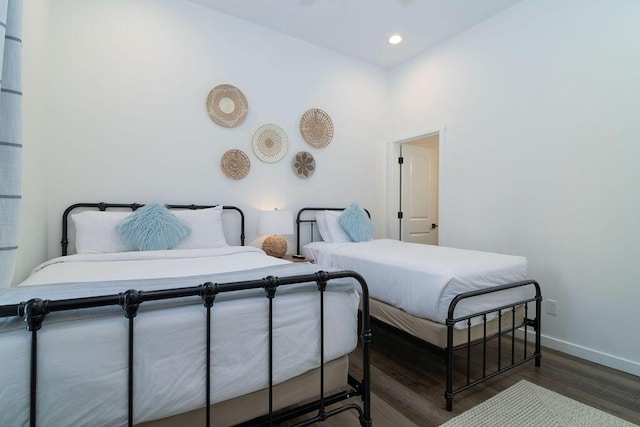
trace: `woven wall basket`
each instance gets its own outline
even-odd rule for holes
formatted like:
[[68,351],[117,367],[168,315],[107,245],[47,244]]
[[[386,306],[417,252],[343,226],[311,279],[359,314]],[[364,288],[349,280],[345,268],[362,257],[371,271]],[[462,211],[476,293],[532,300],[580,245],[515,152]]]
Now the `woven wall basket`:
[[231,128],[236,127],[243,123],[248,113],[248,103],[243,93],[237,88],[231,85],[223,84],[215,87],[209,93],[206,102],[206,108],[211,119],[220,126]]
[[243,151],[236,149],[231,149],[224,153],[221,159],[221,168],[224,174],[228,177],[235,180],[240,180],[247,176],[250,170],[250,161],[248,156]]
[[299,178],[306,179],[312,176],[315,171],[316,167],[316,163],[314,158],[309,152],[303,151],[297,153],[292,160],[292,164],[294,171]]
[[286,134],[279,126],[272,124],[262,125],[254,134],[253,139],[253,150],[255,155],[262,161],[268,163],[273,163],[277,162],[283,158],[287,152],[288,148],[288,139]]
[[317,148],[323,148],[331,142],[334,132],[334,127],[330,116],[322,110],[318,109],[310,109],[304,113],[300,121],[300,129],[303,139],[311,146]]

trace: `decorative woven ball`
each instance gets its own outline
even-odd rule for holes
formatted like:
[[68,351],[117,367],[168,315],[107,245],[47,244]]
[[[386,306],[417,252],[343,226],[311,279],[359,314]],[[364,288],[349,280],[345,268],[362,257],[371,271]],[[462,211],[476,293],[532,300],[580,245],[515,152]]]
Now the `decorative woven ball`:
[[272,235],[267,237],[264,241],[262,247],[266,254],[274,257],[281,258],[286,254],[287,248],[287,242],[283,237],[279,236]]

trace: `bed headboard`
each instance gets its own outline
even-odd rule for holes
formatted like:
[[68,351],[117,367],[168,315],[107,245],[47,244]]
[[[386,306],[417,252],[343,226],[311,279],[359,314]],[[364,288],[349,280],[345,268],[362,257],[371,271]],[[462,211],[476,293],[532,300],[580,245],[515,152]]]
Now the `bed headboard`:
[[[316,223],[315,212],[328,210],[337,211],[341,211],[347,208],[337,208],[315,207],[304,207],[298,211],[296,219],[296,236],[297,244],[296,248],[297,254],[301,254],[301,224],[306,223],[310,225],[309,231],[309,242],[314,241],[314,228]],[[365,210],[370,219],[371,217],[370,212],[366,209]]]
[[[69,231],[68,226],[68,218],[71,212],[76,209],[97,209],[100,211],[105,211],[108,209],[130,209],[132,212],[145,205],[143,204],[133,203],[129,204],[111,203],[99,202],[101,203],[80,203],[74,204],[66,208],[62,216],[62,235],[61,244],[63,256],[67,255],[67,251],[69,242],[68,235]],[[237,212],[240,218],[240,241],[242,246],[244,246],[245,236],[244,213],[240,208],[233,206],[223,206],[224,210]],[[188,209],[193,210],[211,208],[219,205],[197,205],[193,204],[187,205],[177,205],[164,205],[169,209]]]

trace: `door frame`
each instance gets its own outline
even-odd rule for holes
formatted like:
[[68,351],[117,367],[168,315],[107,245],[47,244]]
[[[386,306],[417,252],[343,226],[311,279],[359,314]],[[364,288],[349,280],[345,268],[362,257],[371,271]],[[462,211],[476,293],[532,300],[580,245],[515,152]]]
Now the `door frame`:
[[447,224],[445,215],[447,194],[446,187],[446,175],[445,171],[446,159],[446,125],[442,125],[437,127],[429,128],[407,134],[402,134],[395,137],[389,145],[388,166],[389,172],[387,210],[387,235],[391,238],[395,239],[399,237],[399,223],[398,218],[400,194],[400,170],[398,162],[400,155],[400,148],[402,144],[414,141],[421,138],[438,134],[439,138],[438,183],[438,226],[439,230],[438,241],[438,245],[446,245]]

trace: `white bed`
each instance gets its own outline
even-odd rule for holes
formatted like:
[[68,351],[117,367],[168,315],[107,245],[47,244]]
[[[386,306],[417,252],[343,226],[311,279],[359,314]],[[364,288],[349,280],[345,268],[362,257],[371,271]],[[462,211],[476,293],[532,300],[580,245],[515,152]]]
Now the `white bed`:
[[[453,395],[533,358],[538,367],[540,363],[540,303],[542,299],[539,284],[527,278],[527,261],[525,257],[404,242],[390,239],[372,239],[374,228],[368,212],[355,203],[345,209],[313,207],[300,209],[297,216],[297,251],[322,267],[352,270],[362,275],[368,284],[372,318],[414,337],[445,352],[447,363],[447,409],[451,411]],[[453,375],[454,350],[464,354],[469,362],[471,347],[480,344],[484,349],[491,340],[498,341],[497,347],[511,353],[499,356],[512,361],[510,365],[499,361],[495,372],[482,371],[477,378],[470,378],[470,364],[467,362],[467,374],[460,384],[454,386]],[[508,335],[511,343],[514,336],[521,336],[525,340],[523,356],[515,357],[515,346],[501,346],[503,338]],[[535,345],[527,348],[528,328],[535,330]],[[482,366],[486,366],[487,352],[482,355]],[[306,230],[300,230],[303,223],[310,225]],[[308,243],[301,245],[302,235]],[[317,242],[317,233],[322,240]]]
[[[125,425],[127,417],[126,394],[122,392],[126,384],[126,320],[118,307],[90,313],[91,321],[78,322],[78,315],[51,315],[49,323],[40,333],[39,344],[46,353],[41,361],[38,406],[47,409],[38,414],[39,425]],[[26,301],[33,297],[55,299],[113,294],[131,288],[145,290],[195,286],[214,279],[218,282],[258,279],[274,273],[267,265],[280,265],[277,274],[284,276],[315,272],[317,268],[307,264],[289,263],[267,256],[256,248],[230,247],[221,250],[196,251],[195,258],[186,257],[188,250],[180,251],[180,258],[173,258],[170,250],[148,254],[150,258],[141,257],[146,253],[119,253],[114,261],[106,254],[70,256],[41,269],[20,288],[0,291],[0,305]],[[166,307],[141,310],[136,319],[136,399],[134,404],[137,423],[175,415],[202,407],[204,401],[204,310],[201,303],[171,308]],[[265,388],[268,384],[266,317],[267,298],[260,295],[215,302],[213,311],[212,404]],[[280,383],[317,367],[319,359],[318,295],[316,291],[292,292],[274,299],[274,368],[274,383]],[[0,323],[0,360],[4,361],[0,375],[0,425],[28,425],[28,382],[24,380],[29,368],[29,335],[24,332],[24,322],[14,320]],[[355,349],[358,298],[353,286],[351,291],[326,293],[327,314],[325,327],[333,332],[326,335],[325,357],[328,362]],[[202,267],[196,276],[180,276],[180,270],[188,270],[194,266]],[[122,272],[128,269],[136,272],[136,280],[124,280]],[[156,268],[159,258],[173,266],[165,271]],[[91,267],[101,272],[112,272],[98,282]],[[214,273],[221,267],[226,273],[210,275],[203,271],[208,263]],[[152,280],[142,280],[140,272],[153,271]],[[64,284],[66,266],[69,270],[70,284]]]
[[[412,315],[443,324],[446,322],[449,306],[454,297],[462,293],[504,284],[527,280],[527,260],[523,257],[404,242],[390,239],[377,239],[364,242],[342,242],[338,243],[312,242],[303,247],[302,254],[314,260],[319,265],[342,269],[350,269],[362,274],[368,284],[371,298],[387,303]],[[524,299],[530,293],[525,289],[514,289],[507,292],[462,301],[457,307],[455,314],[461,316]]]
[[[118,294],[130,289],[145,291],[199,286],[206,282],[223,283],[261,279],[268,276],[286,277],[315,273],[319,268],[307,263],[292,263],[265,255],[259,248],[226,245],[215,248],[72,254],[51,260],[36,268],[31,276],[18,287],[0,290],[0,308],[32,299],[56,300]],[[38,336],[38,382],[37,418],[39,426],[104,426],[127,425],[127,320],[119,306],[48,314]],[[197,410],[205,406],[206,312],[200,297],[189,297],[179,302],[152,301],[142,304],[135,319],[134,424],[163,419]],[[223,403],[268,387],[268,301],[262,288],[219,294],[212,308],[211,404]],[[308,373],[320,365],[320,331],[318,293],[315,283],[279,287],[274,300],[273,337],[274,343],[273,384],[282,384]],[[29,426],[29,385],[30,335],[21,319],[14,317],[0,318],[0,426]],[[357,313],[359,296],[352,278],[330,282],[325,293],[325,326],[324,362],[341,360],[357,345]],[[234,414],[233,424],[263,414],[248,408],[245,413]]]

